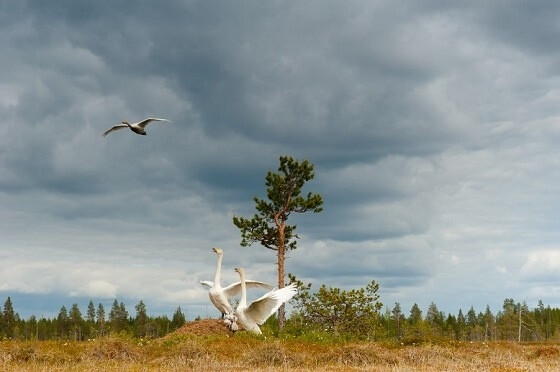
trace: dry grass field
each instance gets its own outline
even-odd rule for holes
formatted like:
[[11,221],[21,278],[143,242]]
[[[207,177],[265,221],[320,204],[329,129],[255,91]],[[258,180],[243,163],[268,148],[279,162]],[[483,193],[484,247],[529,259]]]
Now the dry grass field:
[[492,371],[498,372],[529,371],[560,371],[560,344],[474,343],[450,343],[442,345],[427,344],[405,346],[391,343],[357,342],[348,343],[318,342],[257,337],[241,332],[234,335],[227,333],[221,324],[214,320],[205,320],[188,324],[180,330],[160,339],[147,341],[115,336],[83,342],[31,341],[0,341],[0,370],[5,371],[183,371],[187,370],[206,371],[224,371],[228,370],[259,371],[293,370],[302,371]]

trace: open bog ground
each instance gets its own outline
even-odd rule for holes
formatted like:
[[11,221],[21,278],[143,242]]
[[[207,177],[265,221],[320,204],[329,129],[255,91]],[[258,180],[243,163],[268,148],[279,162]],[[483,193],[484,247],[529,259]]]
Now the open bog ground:
[[351,342],[339,343],[256,337],[242,332],[233,335],[225,332],[217,322],[209,320],[188,325],[164,338],[149,341],[117,336],[110,336],[88,341],[75,342],[59,341],[0,341],[0,371],[182,371],[186,370],[209,371],[231,370],[258,371],[268,370],[333,371],[369,370],[374,371],[560,371],[560,345],[548,343],[453,343],[410,345],[370,342]]

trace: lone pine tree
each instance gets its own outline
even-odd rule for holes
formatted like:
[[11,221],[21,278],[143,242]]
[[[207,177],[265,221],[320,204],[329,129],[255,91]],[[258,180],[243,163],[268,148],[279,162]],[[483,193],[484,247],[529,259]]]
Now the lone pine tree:
[[[314,165],[305,160],[300,162],[288,156],[280,156],[278,172],[268,171],[266,178],[266,188],[268,200],[253,198],[257,212],[252,218],[233,216],[233,223],[240,229],[242,238],[241,245],[248,246],[256,242],[267,248],[277,252],[278,278],[278,287],[283,289],[285,276],[284,265],[286,250],[296,249],[297,243],[296,226],[287,224],[287,220],[291,213],[321,212],[323,201],[321,196],[310,192],[305,196],[301,196],[303,186],[308,181],[314,178]],[[283,304],[278,311],[278,322],[279,330],[283,330],[285,323],[285,307]]]

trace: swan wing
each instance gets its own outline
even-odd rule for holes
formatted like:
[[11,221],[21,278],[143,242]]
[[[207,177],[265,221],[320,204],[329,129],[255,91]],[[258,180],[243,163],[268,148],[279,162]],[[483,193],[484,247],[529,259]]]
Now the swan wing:
[[215,285],[214,284],[212,281],[208,281],[202,280],[201,279],[200,284],[206,287],[211,288]]
[[147,118],[137,123],[138,126],[142,128],[144,128],[150,123],[154,121],[163,121],[170,122],[169,120],[160,118]]
[[[224,293],[227,298],[233,297],[241,293],[241,284],[239,281],[231,284],[223,289]],[[266,283],[258,281],[252,280],[245,280],[246,286],[248,288],[260,288],[268,290],[271,290],[273,287]]]
[[124,128],[129,127],[125,124],[118,124],[109,129],[105,132],[103,133],[103,137],[105,137],[105,136],[113,131],[115,131]]
[[276,289],[269,292],[250,304],[248,308],[244,311],[246,316],[254,321],[259,325],[261,325],[285,302],[291,299],[297,292],[295,285],[291,283],[291,285],[280,289]]

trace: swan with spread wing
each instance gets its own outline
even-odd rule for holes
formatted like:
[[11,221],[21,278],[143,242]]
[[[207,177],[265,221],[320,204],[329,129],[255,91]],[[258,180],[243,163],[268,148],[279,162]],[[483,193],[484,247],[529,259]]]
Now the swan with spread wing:
[[[199,281],[202,285],[207,287],[210,300],[221,313],[223,319],[227,314],[226,323],[230,324],[230,319],[234,312],[233,306],[229,303],[228,299],[241,293],[241,282],[235,282],[225,287],[221,287],[220,279],[221,275],[221,269],[223,257],[223,250],[219,248],[213,248],[212,250],[216,253],[218,257],[214,281]],[[245,286],[249,288],[260,288],[269,290],[273,287],[263,282],[251,280],[246,280]]]
[[262,334],[259,325],[262,325],[272,314],[276,312],[281,305],[291,299],[297,292],[295,284],[293,283],[283,288],[278,289],[274,289],[248,305],[247,302],[247,292],[246,287],[245,272],[243,268],[236,268],[235,271],[240,275],[241,289],[241,299],[234,313],[233,320],[231,327],[234,332],[238,327],[237,322],[244,329],[258,334]]

